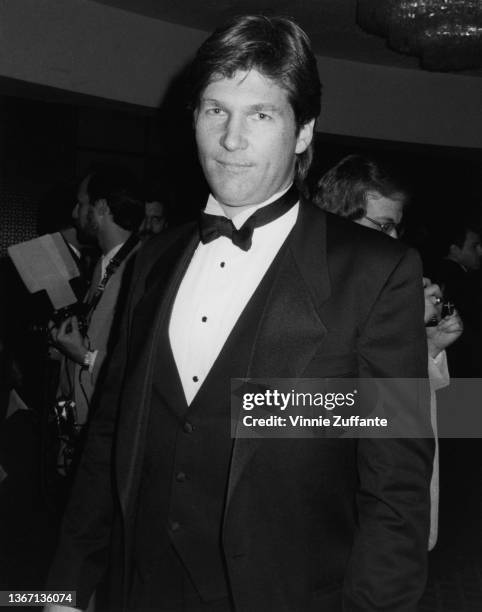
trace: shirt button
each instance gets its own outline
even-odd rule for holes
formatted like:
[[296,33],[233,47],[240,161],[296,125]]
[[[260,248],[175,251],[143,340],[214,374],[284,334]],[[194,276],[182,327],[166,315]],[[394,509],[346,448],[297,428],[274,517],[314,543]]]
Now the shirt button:
[[220,265],[221,268],[224,268],[225,266],[225,262],[221,262]]
[[207,321],[207,317],[205,316],[203,316],[201,320],[203,321],[201,322],[206,322]]
[[183,472],[181,471],[176,474],[176,481],[179,482],[184,482],[186,479],[186,474]]
[[170,526],[172,532],[176,532],[179,531],[180,527],[181,527],[179,522],[173,521]]
[[190,434],[192,433],[194,429],[193,425],[189,422],[185,422],[183,426],[183,431],[188,434]]
[[198,376],[193,376],[192,380],[195,382],[198,382],[199,380]]

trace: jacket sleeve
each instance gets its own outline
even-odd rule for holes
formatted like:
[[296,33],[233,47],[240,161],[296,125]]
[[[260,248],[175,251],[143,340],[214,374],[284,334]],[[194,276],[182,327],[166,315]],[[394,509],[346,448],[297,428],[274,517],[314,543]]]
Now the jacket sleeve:
[[[386,439],[376,438],[360,439],[358,445],[359,490],[357,494],[358,524],[353,548],[344,584],[344,611],[355,612],[379,610],[385,612],[415,612],[425,586],[430,509],[429,487],[432,469],[434,443],[430,438],[415,437]],[[423,297],[421,265],[415,251],[405,251],[384,283],[360,333],[358,345],[360,378],[427,379],[427,349],[423,318]],[[412,411],[415,418],[419,419],[423,431],[430,431],[430,400],[428,383],[422,383],[412,401],[390,406],[390,410]]]

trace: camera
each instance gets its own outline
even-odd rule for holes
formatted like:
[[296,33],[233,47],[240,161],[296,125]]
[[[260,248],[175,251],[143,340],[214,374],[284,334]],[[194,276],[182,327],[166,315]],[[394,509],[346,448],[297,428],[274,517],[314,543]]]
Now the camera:
[[441,310],[440,311],[440,317],[436,316],[432,317],[428,323],[426,323],[426,327],[436,327],[440,321],[446,317],[455,314],[455,305],[447,300],[442,302],[440,306]]
[[444,318],[453,315],[455,311],[455,306],[452,302],[448,301],[444,301],[442,305],[441,317]]
[[76,302],[76,303],[61,309],[54,311],[51,318],[57,328],[64,321],[74,316],[77,317],[79,330],[82,336],[87,336],[88,322],[87,318],[88,312],[88,305],[83,302]]

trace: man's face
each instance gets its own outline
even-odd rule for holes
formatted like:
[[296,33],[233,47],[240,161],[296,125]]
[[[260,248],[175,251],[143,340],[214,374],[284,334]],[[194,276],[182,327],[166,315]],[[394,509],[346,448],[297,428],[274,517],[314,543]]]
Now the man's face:
[[73,211],[72,216],[77,232],[77,236],[80,243],[85,244],[96,242],[99,228],[98,222],[96,218],[95,209],[91,204],[87,190],[88,182],[90,178],[88,175],[80,184],[77,194],[77,203]]
[[469,270],[478,270],[480,267],[482,252],[481,239],[478,233],[471,230],[467,230],[465,241],[463,247],[455,247],[457,254],[457,261]]
[[140,235],[146,235],[159,234],[163,229],[165,225],[164,206],[160,201],[145,202],[145,216],[139,229]]
[[364,217],[355,221],[359,224],[376,230],[381,231],[394,238],[398,238],[398,227],[402,219],[403,213],[403,202],[401,198],[388,198],[383,196],[378,192],[369,192],[366,196],[366,212]]
[[261,203],[290,184],[294,176],[296,156],[306,150],[312,138],[314,120],[304,126],[297,132],[294,114],[285,90],[253,68],[249,72],[237,71],[232,78],[220,78],[209,83],[203,93],[194,117],[199,159],[213,195],[224,208],[227,215],[232,217],[245,207]]

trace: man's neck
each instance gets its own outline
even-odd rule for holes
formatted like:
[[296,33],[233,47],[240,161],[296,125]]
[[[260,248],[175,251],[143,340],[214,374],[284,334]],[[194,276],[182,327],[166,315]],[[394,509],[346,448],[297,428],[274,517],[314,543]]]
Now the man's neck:
[[226,217],[232,220],[239,216],[245,221],[251,213],[269,204],[278,199],[288,191],[292,184],[292,181],[287,186],[273,194],[265,200],[256,204],[249,204],[245,206],[230,206],[221,202],[216,200],[217,204],[222,208]]
[[112,226],[105,231],[101,233],[98,238],[99,243],[99,247],[103,255],[107,255],[112,249],[121,244],[125,242],[130,236],[132,232],[119,227],[120,226]]

